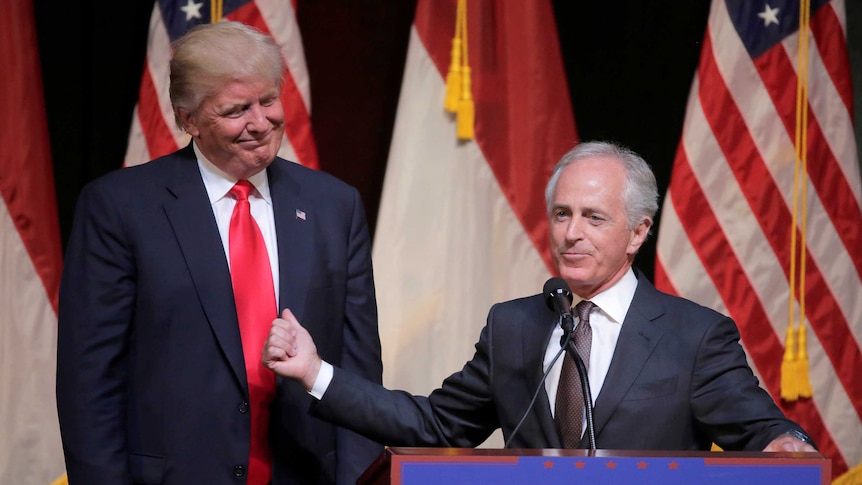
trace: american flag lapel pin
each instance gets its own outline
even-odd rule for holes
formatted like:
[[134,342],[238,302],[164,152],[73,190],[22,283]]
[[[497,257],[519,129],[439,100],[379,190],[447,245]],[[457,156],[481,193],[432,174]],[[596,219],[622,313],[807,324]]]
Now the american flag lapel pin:
[[298,219],[304,221],[306,220],[306,213],[303,211],[299,209],[296,209],[295,215],[296,213],[296,219]]

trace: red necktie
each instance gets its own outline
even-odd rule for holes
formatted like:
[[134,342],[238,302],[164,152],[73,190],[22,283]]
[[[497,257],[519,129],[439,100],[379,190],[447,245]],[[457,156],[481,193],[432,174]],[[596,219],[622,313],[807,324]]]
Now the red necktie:
[[272,469],[272,459],[268,442],[269,407],[275,392],[275,377],[261,364],[261,352],[272,321],[277,315],[271,267],[263,236],[250,211],[249,194],[254,191],[254,186],[246,180],[240,180],[228,193],[237,200],[230,220],[229,239],[230,270],[240,330],[249,390],[249,404],[251,416],[251,441],[247,485],[264,485],[270,482]]
[[[581,439],[585,409],[585,405],[581,383],[575,362],[567,353],[564,358],[556,399],[555,410],[555,419],[558,425],[565,448],[576,448]],[[576,309],[579,316],[579,322],[573,333],[573,337],[576,349],[584,362],[585,368],[589,366],[591,343],[591,328],[589,322],[589,313],[595,305],[586,299],[576,304]]]

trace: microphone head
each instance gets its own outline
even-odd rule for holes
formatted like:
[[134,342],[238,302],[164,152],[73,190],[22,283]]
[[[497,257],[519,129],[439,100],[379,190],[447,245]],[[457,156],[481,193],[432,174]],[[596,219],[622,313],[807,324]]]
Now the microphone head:
[[552,277],[543,285],[543,293],[549,307],[553,310],[559,310],[556,303],[558,296],[563,296],[567,301],[569,306],[571,306],[572,298],[572,294],[568,285],[562,278],[556,277]]

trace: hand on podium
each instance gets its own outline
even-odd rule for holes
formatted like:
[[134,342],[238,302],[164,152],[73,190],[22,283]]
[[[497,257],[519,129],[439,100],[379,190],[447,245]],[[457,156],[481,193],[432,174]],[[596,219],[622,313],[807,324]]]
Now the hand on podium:
[[816,452],[817,450],[810,444],[790,434],[784,434],[775,439],[766,446],[763,451],[766,452]]

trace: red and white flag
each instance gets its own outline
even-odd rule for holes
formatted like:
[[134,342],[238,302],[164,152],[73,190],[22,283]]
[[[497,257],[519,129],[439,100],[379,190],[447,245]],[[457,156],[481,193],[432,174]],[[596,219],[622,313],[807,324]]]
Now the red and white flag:
[[273,36],[280,46],[287,67],[281,97],[285,112],[285,136],[278,155],[311,168],[319,168],[316,148],[311,129],[310,118],[311,108],[308,75],[300,33],[296,20],[295,0],[247,0],[231,3],[225,12],[223,0],[160,0],[155,3],[150,22],[146,61],[129,137],[124,165],[128,166],[140,164],[177,150],[189,143],[189,136],[178,128],[175,122],[169,97],[169,75],[170,43],[198,24],[224,19],[245,23]]
[[427,394],[469,359],[492,303],[538,293],[551,273],[544,188],[553,164],[577,142],[551,1],[467,0],[465,41],[475,109],[475,139],[461,140],[456,136],[457,117],[443,110],[459,1],[419,0],[411,33],[404,77],[382,195],[373,252],[386,386]]
[[[856,466],[857,477],[862,476],[862,290],[862,188],[852,122],[852,95],[846,41],[844,1],[810,0],[810,9],[801,14],[799,0],[774,0],[767,3],[714,0],[712,5],[698,70],[690,94],[683,131],[661,217],[656,264],[656,286],[729,314],[740,327],[742,342],[763,385],[789,417],[800,423],[815,439],[821,452],[830,458],[836,478]],[[786,343],[794,356],[796,331],[786,340],[787,328],[807,328],[807,352],[812,398],[782,399],[782,366]]]
[[62,260],[57,208],[32,2],[28,0],[0,0],[0,59],[4,60],[0,74],[0,149],[0,274],[0,484],[46,485],[64,474],[64,462],[58,424],[55,395],[57,305]]

